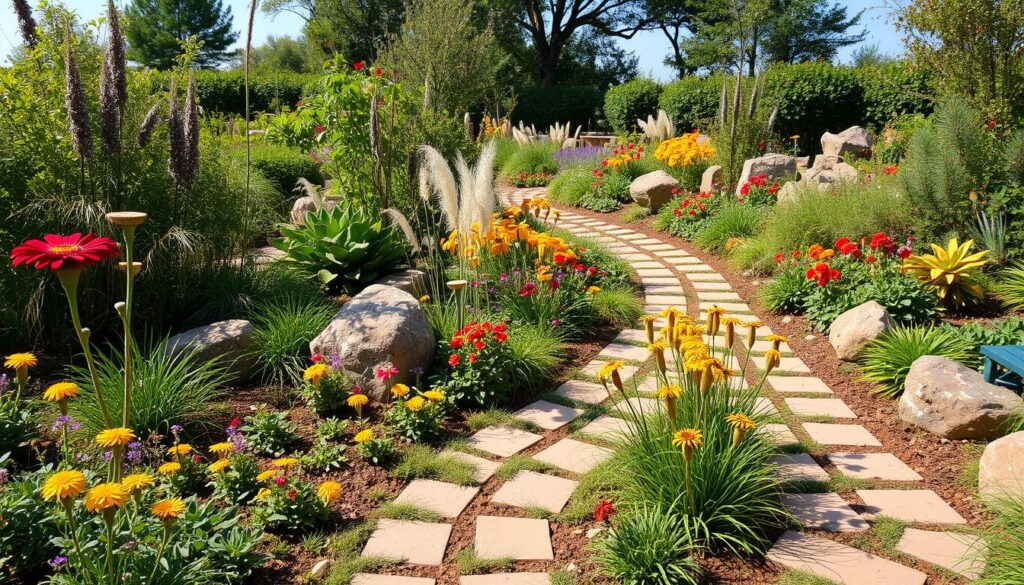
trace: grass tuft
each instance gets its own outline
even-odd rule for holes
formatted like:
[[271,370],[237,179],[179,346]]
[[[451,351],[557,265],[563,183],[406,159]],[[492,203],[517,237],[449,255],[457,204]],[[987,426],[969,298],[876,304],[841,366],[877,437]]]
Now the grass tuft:
[[530,431],[535,429],[534,425],[526,421],[516,418],[510,412],[496,408],[492,408],[487,410],[472,413],[466,419],[466,424],[469,429],[474,432],[490,426],[505,426]]
[[431,479],[461,485],[476,485],[475,478],[476,468],[472,463],[441,454],[431,448],[421,445],[413,445],[403,453],[401,458],[392,471],[398,477],[402,479]]
[[523,470],[533,471],[538,473],[548,471],[554,469],[552,465],[533,459],[528,456],[520,454],[515,454],[506,459],[496,471],[495,475],[503,481],[507,481],[511,479],[518,473]]
[[349,585],[356,574],[364,572],[374,572],[384,568],[400,565],[405,560],[380,557],[363,557],[359,554],[376,527],[376,522],[368,521],[357,524],[332,536],[330,545],[334,555],[333,561],[330,571],[324,581],[325,585]]
[[458,555],[457,560],[460,574],[466,575],[491,573],[510,570],[514,568],[516,562],[510,557],[506,557],[495,559],[484,559],[477,556],[475,548],[471,545],[463,549]]
[[776,585],[839,585],[834,581],[821,577],[805,571],[799,570],[789,570],[781,575]]
[[387,502],[380,507],[374,512],[375,517],[383,519],[406,520],[426,522],[437,522],[443,519],[443,515],[435,511],[412,503],[396,502]]

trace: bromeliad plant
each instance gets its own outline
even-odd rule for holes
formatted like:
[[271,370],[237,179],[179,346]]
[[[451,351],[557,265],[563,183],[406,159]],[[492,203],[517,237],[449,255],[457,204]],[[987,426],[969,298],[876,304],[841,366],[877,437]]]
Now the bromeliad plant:
[[932,254],[912,255],[906,258],[903,263],[903,270],[914,276],[935,292],[941,302],[947,307],[958,308],[966,306],[968,303],[983,300],[985,296],[984,290],[972,277],[972,272],[988,264],[988,251],[969,253],[975,241],[969,240],[961,244],[955,237],[950,239],[945,248],[931,243]]

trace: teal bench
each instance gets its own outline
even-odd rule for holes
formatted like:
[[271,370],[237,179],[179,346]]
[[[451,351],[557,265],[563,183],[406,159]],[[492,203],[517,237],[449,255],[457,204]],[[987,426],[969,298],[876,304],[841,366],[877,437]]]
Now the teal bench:
[[1006,387],[1018,392],[1022,390],[1022,378],[1024,378],[1024,346],[981,346],[980,351],[984,359],[983,376],[986,382]]

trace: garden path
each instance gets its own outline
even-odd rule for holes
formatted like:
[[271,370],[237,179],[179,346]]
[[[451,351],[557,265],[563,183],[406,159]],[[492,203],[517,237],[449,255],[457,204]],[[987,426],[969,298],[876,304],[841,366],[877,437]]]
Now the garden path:
[[[777,458],[780,475],[805,482],[808,493],[788,494],[783,502],[804,527],[804,532],[785,531],[771,549],[767,558],[787,568],[800,569],[845,584],[922,585],[928,577],[923,572],[843,543],[835,535],[867,531],[875,516],[888,516],[911,524],[896,547],[903,554],[972,578],[980,572],[979,538],[955,532],[966,521],[933,491],[914,488],[922,477],[896,457],[883,451],[881,443],[864,427],[856,423],[857,415],[783,342],[781,365],[768,377],[762,392],[763,409],[778,416],[779,423],[763,425],[759,431],[773,433],[786,453]],[[522,471],[493,491],[425,480],[412,481],[398,499],[436,510],[454,523],[472,522],[476,557],[532,561],[544,571],[459,576],[459,585],[548,585],[550,572],[583,561],[551,546],[552,526],[578,483],[573,479],[608,458],[614,437],[628,431],[603,387],[596,383],[596,371],[610,359],[627,360],[622,376],[631,388],[635,382],[639,395],[630,399],[640,410],[658,408],[644,331],[625,329],[571,380],[556,389],[550,401],[540,399],[513,414],[533,425],[534,432],[502,426],[484,428],[469,438],[470,445],[494,457],[474,457],[480,482],[500,482],[493,474],[500,462],[519,453],[548,464],[561,475]],[[742,320],[758,318],[722,275],[686,251],[627,227],[564,210],[556,227],[600,241],[633,266],[644,283],[646,313],[657,313],[672,305],[699,319],[716,304]],[[453,524],[404,521],[381,521],[362,554],[405,558],[409,564],[440,566],[454,563],[458,551],[448,550]],[[742,335],[735,350],[749,356],[745,378],[748,384],[761,379],[770,328],[759,328],[756,341],[747,349]],[[435,579],[366,574],[357,576],[355,585],[434,585]],[[459,517],[487,492],[492,503],[507,505],[512,516]],[[873,487],[876,481],[891,489],[857,489],[849,502],[828,487],[836,482],[860,480]],[[824,446],[835,473],[831,473],[800,449],[798,437]],[[524,198],[544,197],[545,188],[511,190],[503,194],[508,204],[520,204]],[[610,409],[585,424],[570,424],[587,414],[589,405],[603,404]],[[537,508],[547,512],[553,520],[538,518]]]

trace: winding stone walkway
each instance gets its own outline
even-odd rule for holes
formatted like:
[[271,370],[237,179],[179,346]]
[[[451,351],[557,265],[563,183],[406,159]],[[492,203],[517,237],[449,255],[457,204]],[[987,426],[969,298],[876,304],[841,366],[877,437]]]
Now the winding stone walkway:
[[[864,532],[879,515],[897,518],[925,529],[909,528],[897,548],[904,554],[971,578],[980,571],[978,538],[945,529],[965,521],[933,491],[914,489],[922,477],[890,453],[882,452],[881,443],[857,421],[857,415],[783,343],[781,364],[762,389],[762,409],[779,417],[776,423],[763,425],[758,431],[773,434],[784,452],[777,459],[780,475],[803,485],[808,492],[788,494],[784,501],[805,532],[785,531],[767,557],[785,567],[804,570],[843,584],[922,585],[928,577],[924,572],[830,539],[829,532]],[[608,446],[630,430],[596,379],[596,371],[610,360],[625,360],[624,380],[640,394],[627,400],[642,412],[659,408],[653,380],[643,374],[650,359],[643,330],[627,329],[553,393],[512,414],[531,425],[533,432],[499,425],[482,429],[467,440],[481,455],[457,454],[477,465],[477,481],[491,482],[499,462],[520,453],[560,470],[562,476],[525,470],[501,484],[489,499],[527,517],[476,516],[474,551],[479,558],[553,561],[550,520],[536,517],[535,509],[555,516],[564,509],[577,485],[576,478],[611,456]],[[686,251],[625,227],[564,210],[556,226],[574,234],[595,238],[633,266],[644,285],[646,313],[655,314],[672,305],[700,319],[715,305],[742,319],[756,319],[751,309],[720,274]],[[452,524],[381,520],[362,554],[404,559],[410,564],[437,566],[453,561],[457,551],[447,550]],[[474,499],[483,497],[479,489],[417,479],[397,499],[431,508],[447,519],[459,516]],[[769,327],[761,327],[751,348],[743,347],[745,336],[738,336],[736,349],[752,358],[743,360],[747,384],[761,378],[765,351],[771,347]],[[501,573],[460,577],[460,585],[547,585],[552,581],[548,573]],[[433,585],[435,580],[370,574],[357,576],[358,585]],[[887,489],[860,489],[848,500],[830,489],[834,482],[847,479],[868,482],[884,479]],[[801,449],[799,443],[823,445],[836,472],[831,474]],[[506,204],[520,204],[524,198],[544,197],[545,188],[505,192]],[[576,420],[573,433],[548,445],[545,439]],[[605,413],[587,421],[588,408],[603,408]]]

